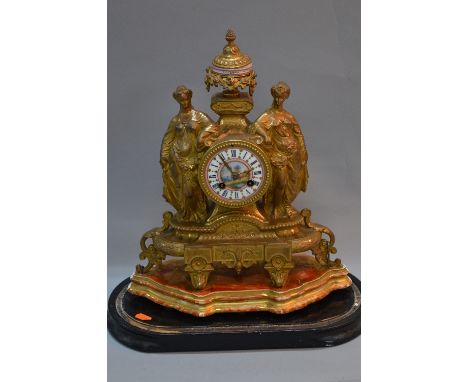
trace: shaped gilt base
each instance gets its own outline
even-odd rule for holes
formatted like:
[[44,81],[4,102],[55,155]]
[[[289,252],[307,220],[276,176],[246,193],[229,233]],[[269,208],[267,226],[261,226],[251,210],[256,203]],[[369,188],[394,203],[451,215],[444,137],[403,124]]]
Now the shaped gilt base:
[[[314,256],[296,253],[293,257],[293,264],[287,264],[287,270],[284,264],[277,264],[273,258],[262,270],[262,265],[255,265],[245,270],[239,275],[234,270],[221,266],[214,269],[203,290],[194,290],[187,282],[187,269],[183,260],[173,260],[167,261],[151,274],[142,274],[136,273],[131,277],[131,281],[128,291],[134,295],[146,297],[157,304],[199,317],[203,317],[222,312],[236,312],[267,311],[280,314],[291,312],[302,308],[314,302],[322,299],[335,290],[349,287],[353,283],[347,275],[348,271],[344,265],[340,264],[335,267],[325,268],[316,262]],[[189,272],[193,282],[193,277],[197,278],[195,282],[206,283],[202,274],[205,269],[201,269],[196,272]],[[285,282],[281,289],[274,285],[280,285]]]

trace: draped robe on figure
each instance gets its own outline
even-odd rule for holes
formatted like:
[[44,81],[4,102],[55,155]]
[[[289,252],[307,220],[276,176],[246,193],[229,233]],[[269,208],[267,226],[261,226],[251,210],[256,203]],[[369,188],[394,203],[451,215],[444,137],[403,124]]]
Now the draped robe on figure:
[[163,165],[163,196],[177,211],[177,218],[183,221],[194,222],[202,222],[207,218],[206,198],[199,185],[198,178],[198,165],[199,153],[197,147],[197,140],[201,131],[208,128],[214,124],[212,120],[202,112],[193,109],[185,113],[180,113],[174,116],[170,122],[161,146],[161,164],[168,163],[165,169]]
[[279,110],[272,107],[260,116],[253,124],[250,129],[250,132],[260,134],[265,138],[262,147],[268,154],[270,158],[273,174],[272,184],[264,199],[264,208],[267,215],[276,218],[288,217],[297,212],[291,204],[300,191],[305,191],[307,186],[308,178],[307,160],[308,156],[302,133],[299,125],[295,118],[288,112],[283,109]]

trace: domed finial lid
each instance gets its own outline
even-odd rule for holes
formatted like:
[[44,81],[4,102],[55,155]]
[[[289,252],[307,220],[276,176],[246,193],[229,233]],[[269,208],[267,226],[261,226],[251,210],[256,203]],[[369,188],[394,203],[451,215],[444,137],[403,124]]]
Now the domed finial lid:
[[241,52],[239,48],[235,42],[236,36],[235,32],[233,30],[229,29],[226,34],[225,38],[227,42],[227,44],[224,48],[222,53],[214,58],[212,63],[215,68],[226,69],[235,69],[244,68],[247,66],[253,64],[249,56]]
[[242,89],[249,85],[249,94],[252,95],[256,84],[256,75],[252,67],[252,62],[249,56],[241,52],[239,48],[235,42],[236,38],[236,34],[233,30],[229,29],[226,34],[225,38],[227,42],[222,53],[215,57],[212,62],[212,66],[206,69],[207,75],[205,81],[208,91],[211,86],[216,86],[220,85],[224,88],[232,92],[240,88]]

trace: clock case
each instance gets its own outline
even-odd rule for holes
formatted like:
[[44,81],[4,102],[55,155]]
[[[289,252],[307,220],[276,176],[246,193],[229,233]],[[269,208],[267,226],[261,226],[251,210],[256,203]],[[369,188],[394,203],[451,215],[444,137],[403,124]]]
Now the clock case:
[[[137,265],[128,285],[128,293],[148,299],[160,305],[199,317],[205,317],[215,313],[263,311],[282,314],[292,312],[324,298],[335,290],[349,288],[353,283],[340,259],[331,259],[330,254],[336,253],[334,234],[328,227],[311,221],[311,211],[307,208],[297,211],[291,205],[286,216],[274,216],[266,212],[266,197],[277,188],[270,164],[267,160],[268,184],[260,199],[241,206],[228,206],[217,203],[215,198],[211,198],[204,181],[203,164],[208,158],[207,151],[218,145],[226,146],[240,142],[263,153],[273,163],[273,155],[261,134],[255,132],[255,123],[251,123],[246,116],[253,108],[252,96],[256,83],[256,76],[249,57],[241,52],[235,43],[235,34],[229,30],[226,36],[227,44],[221,54],[213,60],[213,65],[206,70],[206,88],[221,86],[224,90],[211,96],[211,108],[219,117],[217,122],[211,124],[209,117],[198,111],[185,112],[195,121],[207,121],[198,133],[192,164],[183,180],[187,182],[198,179],[203,194],[192,193],[195,202],[203,200],[202,207],[194,206],[195,218],[184,218],[183,209],[173,202],[176,212],[164,212],[162,226],[146,231],[140,241],[141,252],[139,258],[147,261],[147,265]],[[168,183],[172,181],[168,161],[163,158],[165,147],[163,142],[162,155],[166,200],[171,201]],[[280,108],[275,108],[275,102],[281,101],[281,92],[274,93],[272,113],[281,118],[294,118]],[[182,108],[187,106],[185,94],[191,98],[191,91],[184,87],[175,96]],[[300,131],[299,153],[307,160],[307,154]],[[303,176],[307,177],[307,164]],[[249,87],[249,92],[239,91]]]

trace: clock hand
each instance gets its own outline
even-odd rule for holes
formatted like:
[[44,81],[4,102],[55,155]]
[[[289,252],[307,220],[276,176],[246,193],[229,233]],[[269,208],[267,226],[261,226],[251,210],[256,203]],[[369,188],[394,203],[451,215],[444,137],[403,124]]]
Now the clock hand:
[[252,170],[253,169],[250,169],[246,170],[236,175],[241,176],[245,174],[249,174]]
[[225,166],[227,167],[231,174],[233,174],[233,171],[229,164],[221,157],[222,160]]
[[236,179],[231,181],[224,182],[224,183],[226,186],[239,184],[240,183],[245,183],[249,180],[248,176],[247,178]]

